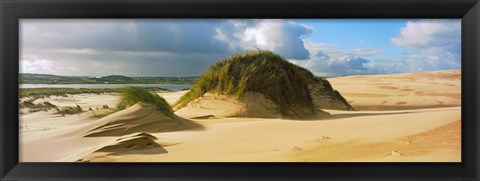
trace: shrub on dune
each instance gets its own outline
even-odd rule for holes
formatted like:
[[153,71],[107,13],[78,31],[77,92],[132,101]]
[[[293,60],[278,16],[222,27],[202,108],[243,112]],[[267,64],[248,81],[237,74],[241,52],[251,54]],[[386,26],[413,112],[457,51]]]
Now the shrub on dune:
[[188,93],[181,97],[175,104],[175,108],[180,108],[184,106],[208,92],[213,92],[227,94],[236,96],[240,101],[245,96],[247,92],[254,92],[263,94],[265,97],[271,100],[278,106],[278,110],[282,115],[282,117],[293,118],[309,118],[317,116],[317,112],[310,96],[308,84],[313,82],[315,77],[312,73],[307,70],[289,62],[280,56],[269,51],[261,50],[257,50],[234,55],[215,64],[206,72],[199,77]]

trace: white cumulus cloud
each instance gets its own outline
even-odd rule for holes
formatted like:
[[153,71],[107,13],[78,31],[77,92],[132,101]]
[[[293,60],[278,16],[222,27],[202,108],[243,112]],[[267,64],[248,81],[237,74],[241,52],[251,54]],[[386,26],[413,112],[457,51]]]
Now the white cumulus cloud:
[[390,42],[394,45],[407,48],[407,53],[403,56],[405,66],[408,66],[409,71],[426,71],[450,69],[460,69],[461,65],[461,20],[419,20],[417,21],[409,21],[400,31],[399,35],[391,38]]

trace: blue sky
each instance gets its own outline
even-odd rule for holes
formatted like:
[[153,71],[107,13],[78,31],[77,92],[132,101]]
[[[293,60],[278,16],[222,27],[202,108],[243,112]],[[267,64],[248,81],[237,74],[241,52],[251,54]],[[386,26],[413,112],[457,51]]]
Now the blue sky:
[[306,39],[316,42],[322,42],[328,44],[334,44],[338,49],[347,50],[363,47],[382,47],[382,49],[385,53],[373,55],[376,58],[395,58],[398,54],[402,52],[402,48],[395,46],[390,43],[390,38],[396,36],[400,30],[409,20],[400,20],[396,19],[384,20],[351,20],[333,19],[331,20],[295,20],[299,23],[309,25],[315,29],[314,33]]
[[100,76],[118,74],[132,76],[198,76],[212,64],[232,54],[258,48],[270,50],[281,55],[291,62],[306,68],[319,76],[335,76],[396,73],[430,71],[461,68],[460,49],[460,20],[396,19],[384,19],[380,20],[370,19],[320,19],[264,20],[260,19],[248,20],[187,20],[140,20],[58,20],[21,20],[21,48],[20,73],[37,73],[65,75]]

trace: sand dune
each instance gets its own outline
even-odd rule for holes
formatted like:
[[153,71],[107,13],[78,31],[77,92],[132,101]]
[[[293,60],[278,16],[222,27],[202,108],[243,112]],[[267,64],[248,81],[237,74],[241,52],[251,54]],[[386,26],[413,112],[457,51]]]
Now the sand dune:
[[128,135],[123,136],[113,141],[91,153],[77,160],[77,162],[108,161],[105,157],[111,155],[139,154],[162,154],[168,152],[161,145],[155,142],[157,138],[147,133],[139,132],[141,133],[136,133]]
[[233,117],[261,117],[270,118],[281,117],[281,114],[277,111],[277,106],[270,100],[266,98],[262,94],[249,92],[245,96],[243,101],[239,101],[239,100],[233,96],[229,95],[209,93],[204,94],[202,97],[197,99],[185,106],[175,112],[178,115],[182,117],[189,118],[214,117],[218,118]]
[[[373,112],[369,111],[361,112],[332,111],[334,119],[330,120],[306,121],[300,121],[276,119],[258,119],[231,118],[195,120],[206,127],[206,131],[190,132],[174,132],[154,134],[164,141],[174,144],[165,148],[169,154],[155,155],[136,154],[128,155],[102,155],[110,161],[120,161],[173,162],[180,161],[209,162],[207,161],[224,162],[234,161],[243,162],[251,162],[264,161],[268,162],[297,161],[313,162],[320,161],[382,161],[388,159],[395,161],[430,161],[451,162],[460,161],[460,127],[451,125],[459,124],[460,108],[446,108],[406,111]],[[393,159],[387,157],[392,153],[401,155]],[[445,142],[444,138],[453,138]],[[445,133],[445,129],[451,130]]]
[[97,122],[98,127],[88,131],[85,135],[86,137],[103,136],[120,136],[137,132],[150,132],[148,133],[160,132],[177,131],[191,129],[201,128],[200,125],[188,120],[176,116],[170,117],[159,111],[157,109],[154,105],[140,102],[126,109],[103,118],[98,121]]
[[[398,110],[354,111],[324,110],[332,115],[330,119],[318,120],[295,120],[283,119],[231,117],[246,106],[224,97],[204,101],[185,109],[174,112],[181,117],[169,118],[150,105],[141,102],[129,108],[100,119],[92,117],[89,113],[61,116],[52,111],[21,114],[20,123],[20,162],[47,162],[51,161],[72,162],[78,161],[87,162],[229,162],[356,162],[461,162],[461,119],[459,71],[442,71],[437,72],[389,75],[353,76],[329,79],[334,87],[354,106],[365,108],[380,108],[384,106]],[[81,103],[93,105],[113,105],[115,95],[84,94]],[[160,93],[171,104],[186,92],[181,92]],[[212,106],[223,106],[227,112],[213,112]],[[70,104],[70,100],[58,100],[60,104]],[[56,98],[46,98],[50,101]]]
[[461,70],[445,70],[443,71],[427,72],[398,74],[376,75],[354,76],[348,76],[328,79],[334,88],[340,92],[354,108],[362,110],[409,109],[435,107],[448,107],[461,105]]
[[187,118],[208,117],[208,116],[215,117],[230,117],[239,115],[241,111],[245,109],[245,105],[232,96],[225,95],[221,95],[210,93],[206,93],[203,97],[192,102],[186,106],[174,112],[179,116]]
[[[278,119],[244,118],[194,119],[197,123],[202,125],[205,129],[201,131],[181,131],[158,133],[151,134],[160,139],[154,141],[161,148],[156,148],[133,150],[124,150],[125,144],[110,150],[101,150],[102,148],[118,144],[121,136],[88,137],[72,136],[68,137],[63,134],[53,134],[56,130],[44,131],[37,131],[44,137],[35,139],[30,134],[24,134],[21,148],[29,148],[22,151],[21,161],[116,161],[120,162],[129,161],[148,162],[195,161],[199,162],[212,161],[254,161],[303,161],[307,162],[314,161],[424,161],[455,162],[460,161],[460,107],[443,108],[397,111],[329,111],[334,117],[330,120],[321,120],[301,121]],[[80,129],[90,124],[85,123],[75,125]],[[151,144],[152,139],[138,145]]]

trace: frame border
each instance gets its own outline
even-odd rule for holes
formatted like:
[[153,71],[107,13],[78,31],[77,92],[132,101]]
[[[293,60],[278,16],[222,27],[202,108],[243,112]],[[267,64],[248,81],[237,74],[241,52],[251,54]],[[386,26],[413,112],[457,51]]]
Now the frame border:
[[[479,180],[479,165],[479,108],[480,98],[479,94],[480,48],[480,4],[478,0],[339,0],[284,0],[246,0],[242,1],[234,0],[144,0],[138,1],[127,0],[0,0],[0,154],[0,180],[160,180],[186,180],[190,179],[211,180],[297,180],[301,178],[308,180],[438,180]],[[19,20],[25,18],[88,18],[265,18],[395,18],[462,18],[462,163],[284,163],[18,163],[18,96]]]

